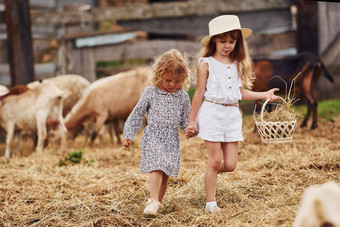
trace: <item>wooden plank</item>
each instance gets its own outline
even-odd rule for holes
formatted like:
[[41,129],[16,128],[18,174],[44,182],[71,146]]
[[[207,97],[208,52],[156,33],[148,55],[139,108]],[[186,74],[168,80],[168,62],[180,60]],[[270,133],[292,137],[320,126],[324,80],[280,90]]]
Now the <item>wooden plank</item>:
[[340,33],[338,33],[336,37],[334,39],[324,51],[322,52],[321,57],[324,62],[328,65],[331,71],[335,73],[340,74],[340,62],[339,58],[340,48]]
[[[56,69],[57,67],[55,63],[41,63],[39,64],[35,64],[34,67],[35,75],[34,80],[40,79],[45,77],[48,76],[52,76],[56,74]],[[7,64],[0,64],[0,84],[7,86],[11,86],[10,74],[9,69],[9,65]]]
[[[226,1],[222,0],[211,0],[209,1],[198,1],[176,2],[145,4],[130,4],[125,6],[113,7],[92,8],[90,12],[89,11],[90,16],[84,20],[87,22],[96,22],[108,20],[108,21],[127,20],[149,19],[154,18],[168,18],[190,16],[198,16],[239,12],[250,12],[258,10],[275,9],[289,8],[295,2],[292,0],[271,0],[263,1],[243,0],[241,5],[239,0],[230,0]],[[79,24],[81,19],[78,12],[52,12],[41,11],[39,12],[35,11],[31,13],[32,24]]]
[[[42,38],[55,37],[57,36],[57,32],[55,28],[53,26],[47,25],[36,25],[38,26],[33,25],[32,27],[31,25],[32,37],[33,38]],[[6,29],[6,25],[4,24],[0,24],[0,40],[6,40],[7,38]]]
[[11,81],[12,85],[21,84],[25,84],[34,80],[34,70],[33,66],[34,62],[33,56],[31,31],[30,14],[29,1],[11,0],[5,0],[6,8],[6,20],[8,52],[8,58],[10,63]]
[[298,9],[297,18],[298,33],[297,34],[297,46],[298,52],[309,52],[313,53],[317,55],[319,54],[319,40],[318,35],[319,37],[318,28],[318,4],[317,2],[301,0],[297,0],[296,3]]
[[1,75],[0,73],[0,84],[6,86],[6,87],[10,87],[11,83],[10,76],[8,75]]
[[84,37],[76,38],[75,43],[75,44],[77,48],[86,47],[91,47],[103,45],[116,44],[124,42],[124,41],[133,39],[137,37],[138,33],[139,32],[127,32],[129,33],[110,34],[93,36],[89,37]]
[[190,56],[193,56],[199,52],[201,45],[197,42],[184,41],[166,40],[153,40],[151,41],[143,41],[131,43],[123,43],[119,45],[103,46],[98,47],[94,49],[94,57],[96,61],[120,61],[128,59],[145,59],[152,58],[159,55],[168,50],[173,48],[177,49],[182,52],[184,52]]
[[[187,54],[192,61],[195,61],[195,57],[201,47],[200,42],[198,42],[167,40],[153,40],[149,41],[142,41],[130,43],[122,43],[118,45],[114,45],[98,46],[91,48],[93,52],[89,51],[90,48],[74,49],[72,51],[72,59],[79,59],[74,62],[73,73],[80,74],[89,79],[91,79],[95,73],[94,69],[88,68],[93,66],[97,61],[123,61],[129,59],[144,59],[153,58],[172,48],[175,48],[182,52]],[[287,31],[289,32],[274,34],[263,34],[252,37],[249,41],[249,47],[254,53],[258,53],[255,57],[264,56],[269,56],[273,52],[295,47],[296,31]]]
[[165,51],[174,48],[186,53],[187,55],[192,56],[198,52],[200,48],[200,44],[196,42],[181,41],[165,40],[160,40],[156,41],[144,41],[129,43],[124,43],[117,45],[98,46],[93,48],[88,48],[72,49],[72,58],[78,60],[74,62],[72,73],[83,75],[86,78],[91,81],[95,80],[95,61],[122,61],[128,59],[145,59],[152,58],[161,54]]
[[[318,2],[318,13],[319,21],[318,19],[319,27],[319,53],[323,53],[328,47],[329,49],[328,45],[333,42],[333,40],[337,39],[336,36],[340,34],[340,6],[339,2]],[[338,52],[334,51],[336,53],[340,53],[338,50]]]
[[71,71],[66,73],[72,73],[81,75],[91,82],[95,81],[95,74],[96,76],[95,69],[95,64],[96,60],[94,56],[94,49],[97,49],[95,48],[82,48],[78,49],[73,49],[71,55],[72,53],[72,59],[78,59],[74,61],[73,69]]
[[33,7],[48,8],[52,8],[52,9],[56,7],[56,0],[30,0],[30,4],[33,9]]
[[252,53],[256,53],[256,57],[265,57],[269,56],[274,52],[287,49],[294,48],[296,47],[296,31],[285,31],[287,32],[273,33],[255,34],[248,38],[248,45]]
[[[55,63],[38,63],[40,64],[35,64],[34,67],[35,71],[37,75],[52,74],[54,74],[56,70],[56,66],[57,67]],[[0,64],[0,75],[5,76],[7,75],[8,76],[10,71],[9,66],[8,64]]]
[[6,40],[2,40],[0,39],[0,64],[6,63],[7,65],[8,61],[8,57],[7,55],[8,53],[7,46],[7,42]]
[[[162,18],[155,18],[140,20],[127,20],[117,21],[117,24],[125,28],[145,31],[149,33],[160,34],[182,34],[202,37],[208,33],[208,22],[219,14],[214,14],[212,15],[192,16],[184,17]],[[289,8],[281,8],[283,9],[266,10],[250,12],[242,12],[232,13],[239,17],[243,27],[247,27],[252,29],[254,33],[265,33],[269,31],[269,29],[278,29],[290,27],[292,26],[292,22],[290,10]]]
[[9,75],[9,69],[10,71],[9,66],[8,64],[0,64],[0,75],[5,75],[3,74],[8,75]]

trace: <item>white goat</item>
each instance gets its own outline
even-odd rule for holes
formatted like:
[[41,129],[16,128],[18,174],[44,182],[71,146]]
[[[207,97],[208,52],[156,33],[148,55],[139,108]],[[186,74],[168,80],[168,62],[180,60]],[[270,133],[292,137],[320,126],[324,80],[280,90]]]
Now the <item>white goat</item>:
[[333,182],[328,182],[321,185],[315,185],[308,187],[303,196],[301,206],[298,212],[292,227],[320,227],[324,226],[335,227],[340,227],[340,186]]
[[[61,90],[67,94],[67,98],[64,100],[63,107],[63,116],[67,116],[66,115],[72,108],[80,98],[81,97],[83,93],[90,84],[90,82],[86,79],[80,75],[71,74],[67,74],[65,75],[61,75],[49,78],[44,80],[49,82],[53,84],[59,88]],[[33,88],[39,86],[40,82],[39,81],[35,81],[28,84],[27,85],[29,88]]]

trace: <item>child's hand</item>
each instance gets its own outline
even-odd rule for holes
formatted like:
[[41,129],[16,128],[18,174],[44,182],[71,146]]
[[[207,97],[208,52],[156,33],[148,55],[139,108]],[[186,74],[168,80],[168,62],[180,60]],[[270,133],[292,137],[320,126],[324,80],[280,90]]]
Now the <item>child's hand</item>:
[[266,100],[269,99],[270,99],[270,102],[273,102],[279,100],[279,96],[274,95],[274,91],[275,92],[280,90],[278,88],[274,88],[272,89],[268,91],[267,90]]
[[194,129],[190,129],[186,131],[186,138],[188,139],[198,134],[198,133],[199,132]]
[[188,139],[196,135],[197,135],[198,131],[198,130],[197,126],[195,122],[189,122],[186,130],[186,138]]
[[124,137],[123,142],[124,147],[127,147],[127,149],[130,145],[132,141],[131,139],[125,138]]

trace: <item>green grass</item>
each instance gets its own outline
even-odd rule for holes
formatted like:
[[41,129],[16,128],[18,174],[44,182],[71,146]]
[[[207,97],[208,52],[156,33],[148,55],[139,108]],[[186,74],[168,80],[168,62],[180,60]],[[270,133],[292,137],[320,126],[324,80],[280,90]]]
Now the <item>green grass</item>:
[[75,151],[68,153],[68,157],[67,158],[66,156],[64,160],[58,160],[60,161],[56,164],[61,167],[62,166],[67,166],[68,163],[79,164],[83,160],[82,155],[84,151],[80,150],[80,151],[73,150]]
[[[323,120],[334,122],[335,120],[334,118],[335,116],[340,114],[340,99],[335,100],[335,99],[331,100],[326,100],[318,103],[318,117],[321,119],[325,119]],[[303,115],[305,115],[307,111],[307,106],[305,105],[295,105],[294,108],[295,110]]]
[[189,88],[187,92],[189,96],[191,101],[192,101],[192,100],[195,90],[194,88],[190,88],[190,90]]
[[99,61],[95,63],[96,71],[96,77],[97,79],[109,76],[111,76],[110,69],[122,69],[132,67],[142,66],[148,64],[150,61],[150,59],[125,59],[127,60],[117,61]]
[[101,67],[117,67],[134,66],[142,65],[146,64],[147,60],[145,59],[126,59],[128,60],[116,61],[100,61],[96,62],[96,68]]

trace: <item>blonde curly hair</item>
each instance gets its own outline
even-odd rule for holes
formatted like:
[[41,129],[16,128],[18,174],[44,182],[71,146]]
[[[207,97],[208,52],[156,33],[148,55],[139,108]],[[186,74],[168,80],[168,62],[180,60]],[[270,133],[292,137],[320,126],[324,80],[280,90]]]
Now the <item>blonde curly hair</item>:
[[160,56],[155,60],[153,66],[152,65],[153,73],[152,83],[155,87],[159,85],[159,84],[163,78],[164,75],[169,74],[177,75],[181,77],[182,78],[181,83],[182,81],[180,88],[178,89],[185,89],[185,90],[189,88],[190,76],[189,77],[190,71],[189,67],[187,61],[187,60],[179,51],[175,49],[171,49]]

